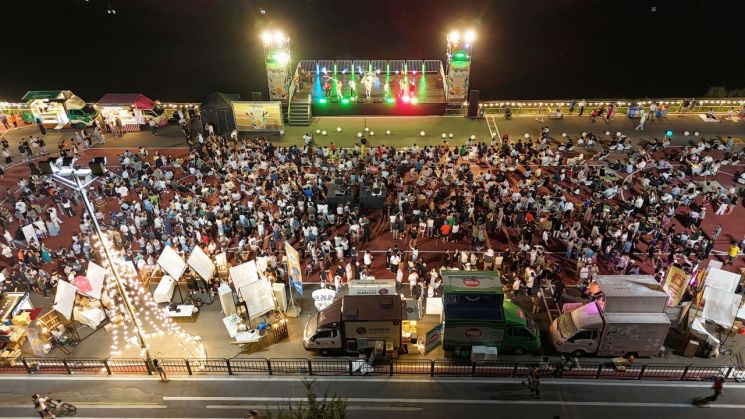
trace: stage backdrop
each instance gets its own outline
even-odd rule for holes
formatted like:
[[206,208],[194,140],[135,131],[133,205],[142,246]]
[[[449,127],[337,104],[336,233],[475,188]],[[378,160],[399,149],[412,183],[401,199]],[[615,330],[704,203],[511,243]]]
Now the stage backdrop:
[[236,129],[241,132],[257,132],[280,131],[283,129],[283,120],[281,108],[281,102],[277,101],[265,102],[256,102],[234,101],[232,103]]

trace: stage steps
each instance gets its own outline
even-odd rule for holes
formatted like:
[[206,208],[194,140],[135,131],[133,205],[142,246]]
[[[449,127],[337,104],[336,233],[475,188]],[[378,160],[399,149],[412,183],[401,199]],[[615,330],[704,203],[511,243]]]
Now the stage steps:
[[310,98],[307,97],[303,98],[293,98],[289,104],[288,113],[288,124],[292,126],[309,126],[311,118],[311,102]]

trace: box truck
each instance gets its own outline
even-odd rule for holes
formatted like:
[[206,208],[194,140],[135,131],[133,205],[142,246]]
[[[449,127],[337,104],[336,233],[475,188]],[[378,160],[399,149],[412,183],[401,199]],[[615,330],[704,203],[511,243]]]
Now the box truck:
[[627,278],[615,276],[599,276],[597,282],[602,293],[599,299],[562,314],[552,322],[550,329],[552,343],[560,353],[567,353],[576,356],[590,355],[605,356],[623,356],[632,354],[636,356],[652,356],[658,354],[665,341],[671,323],[664,311],[668,296],[651,277],[647,278],[636,276]]
[[378,355],[396,356],[401,348],[402,325],[402,301],[398,295],[347,295],[335,301],[325,309],[309,317],[304,329],[303,340],[304,348],[309,351],[317,351],[323,356],[335,353],[358,354],[374,351]]

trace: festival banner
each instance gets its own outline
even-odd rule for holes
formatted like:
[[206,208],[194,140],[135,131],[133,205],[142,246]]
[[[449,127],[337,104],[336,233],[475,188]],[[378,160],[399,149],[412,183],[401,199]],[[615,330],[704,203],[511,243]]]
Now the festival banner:
[[294,287],[299,295],[303,294],[302,272],[299,253],[287,242],[285,242],[285,251],[287,258],[287,266],[288,278],[292,287]]
[[443,341],[443,330],[444,324],[440,323],[434,327],[426,333],[425,344],[425,349],[424,354],[426,355],[439,346],[441,346]]
[[675,306],[679,304],[687,288],[688,282],[688,276],[683,269],[673,265],[670,268],[663,282],[663,290],[669,295],[668,306]]
[[265,102],[256,102],[234,101],[230,103],[232,104],[235,121],[236,129],[241,132],[247,132],[258,131],[262,132],[271,131],[281,131],[283,128],[283,120],[281,108],[281,104],[279,101]]

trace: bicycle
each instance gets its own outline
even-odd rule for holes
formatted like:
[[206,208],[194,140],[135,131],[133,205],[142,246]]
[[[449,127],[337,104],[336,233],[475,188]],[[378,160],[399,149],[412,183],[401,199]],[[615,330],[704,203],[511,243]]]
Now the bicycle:
[[54,400],[51,399],[46,402],[47,408],[49,412],[56,416],[74,416],[77,412],[77,407],[70,403],[64,402],[63,403],[60,399]]

